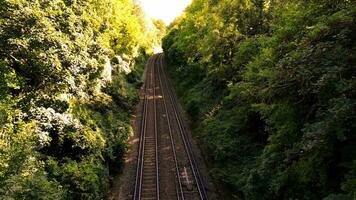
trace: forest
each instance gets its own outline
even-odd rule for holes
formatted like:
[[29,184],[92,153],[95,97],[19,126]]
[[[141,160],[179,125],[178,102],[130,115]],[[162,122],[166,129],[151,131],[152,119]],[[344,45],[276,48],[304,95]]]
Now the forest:
[[315,200],[356,200],[356,0],[194,0],[176,20],[166,27],[163,21],[149,18],[135,0],[0,0],[0,199],[9,200],[25,199],[32,200],[88,200],[105,199],[112,184],[112,175],[119,174],[124,164],[124,156],[130,147],[128,140],[134,133],[130,123],[135,107],[139,101],[139,90],[143,83],[141,79],[147,59],[154,54],[154,48],[162,45],[169,74],[172,79],[180,101],[189,117],[194,137],[202,151],[206,163],[221,200],[237,199],[255,200],[296,199]]
[[0,184],[0,199],[12,200],[23,199],[33,200],[38,199],[103,199],[110,185],[109,176],[118,171],[122,163],[123,155],[127,148],[127,140],[132,133],[130,122],[132,108],[138,100],[137,89],[141,84],[140,78],[147,55],[152,54],[152,45],[159,45],[163,26],[161,21],[152,21],[144,15],[143,11],[132,0],[91,0],[87,1],[65,0],[48,1],[44,0],[0,0]]
[[194,134],[203,150],[211,175],[226,195],[223,199],[247,199],[251,200],[272,199],[304,199],[347,200],[356,199],[356,47],[356,2],[351,0],[219,0],[193,0],[193,2],[177,20],[169,26],[167,34],[163,40],[163,47],[170,72],[181,100],[192,122]]

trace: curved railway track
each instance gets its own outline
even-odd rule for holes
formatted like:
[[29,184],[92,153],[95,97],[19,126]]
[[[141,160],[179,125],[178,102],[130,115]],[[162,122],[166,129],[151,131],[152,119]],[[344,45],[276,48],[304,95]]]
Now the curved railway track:
[[[134,193],[133,200],[150,199],[165,199],[192,200],[198,199],[203,200],[207,200],[208,198],[204,180],[200,173],[193,149],[188,134],[187,130],[178,108],[178,102],[164,68],[164,54],[157,54],[150,57],[146,66],[146,80],[143,88],[144,92],[142,115],[140,135],[140,141],[138,149],[138,153]],[[173,173],[171,180],[167,180],[167,177],[161,177],[160,172],[160,166],[164,160],[163,158],[169,158],[174,165],[168,173]],[[165,137],[169,140],[168,144],[171,151],[169,155],[160,150],[160,138]],[[168,195],[163,192],[165,184],[174,184],[175,191],[175,195]],[[160,129],[158,121],[160,115],[164,116],[161,123],[165,124],[166,129]],[[161,178],[166,180],[161,184]]]

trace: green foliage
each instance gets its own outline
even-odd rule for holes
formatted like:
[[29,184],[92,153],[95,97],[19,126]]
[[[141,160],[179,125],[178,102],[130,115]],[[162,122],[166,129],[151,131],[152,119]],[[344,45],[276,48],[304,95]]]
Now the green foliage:
[[[2,115],[6,127],[3,128],[0,139],[0,164],[0,195],[2,199],[63,199],[64,193],[62,186],[55,180],[48,179],[47,174],[44,170],[44,162],[37,159],[40,156],[36,149],[42,146],[45,138],[36,128],[36,124],[32,122],[28,123],[18,122],[14,124],[8,123],[15,119],[11,115],[6,116]],[[9,112],[19,114],[19,110],[8,110]],[[15,115],[15,117],[20,117]]]
[[182,16],[172,24],[164,40],[163,45],[169,66],[169,70],[175,80],[178,92],[184,105],[195,122],[195,132],[210,161],[212,174],[217,181],[224,183],[231,191],[231,196],[250,199],[355,199],[355,166],[356,150],[355,146],[356,102],[355,78],[356,66],[355,54],[356,14],[355,3],[351,1],[281,1],[254,1],[250,0],[222,1],[195,0]]
[[137,101],[137,88],[140,82],[136,67],[136,62],[141,63],[152,50],[152,43],[158,43],[162,33],[150,27],[141,9],[131,0],[120,1],[116,0],[88,1],[62,0],[51,1],[39,0],[34,1],[20,0],[1,0],[0,6],[0,199],[103,199],[109,185],[109,174],[118,171],[121,167],[123,155],[127,148],[127,139],[132,133],[129,120],[131,109]]

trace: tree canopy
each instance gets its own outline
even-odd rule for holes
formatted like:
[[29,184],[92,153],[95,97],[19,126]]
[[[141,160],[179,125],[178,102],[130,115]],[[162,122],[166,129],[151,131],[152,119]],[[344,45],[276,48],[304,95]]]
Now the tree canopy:
[[213,177],[230,189],[230,194],[225,198],[261,199],[356,199],[356,193],[356,84],[356,42],[356,2],[347,0],[333,1],[328,0],[316,1],[291,0],[287,1],[241,0],[194,0],[191,6],[186,9],[185,13],[171,25],[163,42],[163,46],[171,74],[175,82],[182,101],[195,124],[195,134],[207,154]]
[[102,199],[109,186],[109,174],[120,168],[123,155],[127,147],[127,140],[132,132],[129,121],[132,106],[137,102],[136,88],[140,85],[137,67],[147,54],[151,53],[152,45],[160,42],[159,29],[148,26],[151,22],[143,13],[140,7],[130,0],[91,0],[87,1],[65,0],[0,0],[0,199]]

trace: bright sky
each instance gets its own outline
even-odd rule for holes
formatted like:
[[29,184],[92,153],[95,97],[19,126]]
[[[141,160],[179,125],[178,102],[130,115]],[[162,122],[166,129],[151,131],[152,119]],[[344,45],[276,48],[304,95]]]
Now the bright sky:
[[170,23],[183,12],[186,7],[190,4],[192,0],[139,0],[141,3],[141,5],[146,13],[146,14],[155,19],[162,19],[167,25]]

